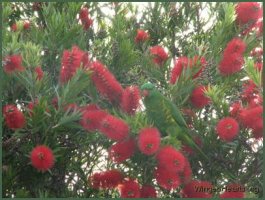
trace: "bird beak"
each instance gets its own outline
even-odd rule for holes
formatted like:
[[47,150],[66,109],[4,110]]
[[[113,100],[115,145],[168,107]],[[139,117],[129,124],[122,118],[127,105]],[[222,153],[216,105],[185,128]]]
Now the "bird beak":
[[149,95],[149,91],[147,90],[143,90],[142,92],[142,96],[145,97]]

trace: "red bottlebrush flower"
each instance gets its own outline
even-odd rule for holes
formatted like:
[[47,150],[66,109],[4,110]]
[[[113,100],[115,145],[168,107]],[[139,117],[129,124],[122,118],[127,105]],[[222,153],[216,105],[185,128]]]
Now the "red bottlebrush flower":
[[257,63],[256,62],[254,66],[260,73],[262,70],[263,66],[263,62],[258,62]]
[[261,124],[263,129],[263,111],[263,106],[257,106],[253,108],[244,109],[240,114],[240,120],[243,125],[248,128],[256,129],[257,128],[261,129]]
[[37,75],[37,80],[41,80],[43,78],[44,74],[44,73],[41,67],[39,66],[35,68],[35,72]]
[[21,55],[10,55],[8,56],[7,56],[3,59],[4,63],[4,71],[8,74],[14,73],[16,71],[24,71],[25,69],[22,65],[22,59]]
[[237,184],[230,184],[225,187],[226,189],[226,191],[221,194],[220,197],[221,198],[244,198],[245,195],[243,191],[246,189],[241,185]]
[[199,68],[199,71],[197,68],[196,72],[197,71],[196,73],[193,77],[193,79],[199,77],[206,65],[206,59],[203,57],[200,58],[200,60],[199,60],[199,56],[195,56],[192,61],[191,66],[191,68],[195,68],[193,67]]
[[122,182],[124,177],[122,173],[119,170],[113,169],[111,170],[110,170],[103,172],[101,176],[102,176],[101,179],[101,187],[104,189],[112,189],[116,187]]
[[181,57],[177,59],[171,73],[171,77],[170,82],[171,84],[175,84],[176,80],[178,79],[181,74],[183,70],[183,69],[188,67],[194,71],[195,71],[195,73],[192,78],[194,79],[198,77],[199,77],[206,65],[206,61],[204,57],[201,57],[199,60],[199,56],[195,55],[192,59],[190,59],[186,57]]
[[32,151],[30,157],[32,166],[41,171],[46,171],[52,168],[54,164],[55,160],[52,150],[48,147],[44,145],[38,145],[40,146],[36,146]]
[[103,173],[94,173],[93,175],[88,178],[88,181],[92,188],[94,189],[98,189],[100,188],[102,183],[102,177],[103,179],[102,174]]
[[71,79],[75,74],[78,68],[82,66],[84,69],[88,69],[87,68],[90,63],[88,56],[88,53],[85,52],[81,50],[76,46],[73,46],[71,51],[65,50],[63,53],[61,65],[60,79],[61,83],[65,83]]
[[150,185],[146,185],[142,186],[142,187],[140,191],[140,197],[143,198],[157,198],[157,193],[154,187]]
[[161,65],[168,59],[168,55],[164,49],[163,47],[159,46],[154,46],[150,48],[150,52],[153,57],[153,62],[159,65]]
[[246,48],[246,44],[239,38],[233,38],[226,46],[226,48],[224,50],[224,57],[228,57],[232,54],[237,54],[242,55],[244,52]]
[[183,172],[180,174],[182,183],[186,184],[191,181],[192,175],[192,170],[190,164],[190,163],[186,157],[185,158],[185,162]]
[[160,136],[160,132],[155,128],[145,128],[140,131],[138,139],[138,146],[141,152],[146,155],[151,155],[155,153],[158,149],[160,145],[160,140],[161,140]]
[[231,105],[230,109],[229,113],[230,111],[230,116],[234,118],[238,118],[238,117],[240,113],[243,108],[240,102],[235,102]]
[[262,9],[260,3],[256,2],[241,2],[236,5],[236,20],[237,24],[241,25],[241,26],[249,24],[254,24],[256,23],[258,19],[262,17]]
[[25,126],[26,120],[22,112],[14,105],[10,104],[3,107],[3,114],[5,121],[6,126],[11,129],[16,129],[23,128]]
[[100,93],[108,99],[113,103],[118,103],[121,101],[121,97],[123,92],[123,89],[119,82],[118,82],[114,76],[103,64],[98,61],[94,61],[96,62],[93,62],[91,68],[90,68],[92,71],[93,72],[91,77],[94,84]]
[[87,7],[84,7],[80,9],[79,16],[80,20],[86,20],[88,18],[89,12]]
[[122,94],[121,100],[121,104],[120,106],[124,112],[130,115],[134,115],[136,111],[140,104],[139,103],[141,97],[140,94],[139,88],[136,86],[130,86],[126,88],[125,89]]
[[224,56],[219,65],[219,71],[222,76],[228,76],[236,73],[240,71],[241,70],[244,63],[244,60],[242,55],[235,53],[233,54],[229,54],[231,55]]
[[11,25],[11,29],[14,33],[15,32],[18,30],[17,24],[15,23]]
[[135,141],[132,139],[130,139],[125,141],[119,142],[111,146],[109,150],[109,156],[111,159],[112,160],[117,163],[120,163],[131,157],[134,154],[136,145],[135,146]]
[[87,30],[92,26],[93,22],[94,21],[90,18],[85,19],[87,20],[82,20],[83,29],[86,30]]
[[234,118],[228,117],[221,119],[218,123],[216,127],[216,129],[217,133],[222,140],[228,142],[230,142],[238,135],[239,131],[239,125],[237,121]]
[[23,25],[24,30],[28,30],[30,27],[30,22],[26,21],[25,21]]
[[210,103],[210,99],[204,94],[204,90],[205,91],[207,90],[207,86],[203,86],[199,85],[201,86],[197,86],[192,92],[190,99],[192,104],[195,108],[199,108],[200,109],[209,104]]
[[[155,175],[154,175],[157,182],[159,186],[167,190],[175,189],[181,184],[179,175],[175,172],[173,171],[169,171],[169,170],[165,168],[160,166],[155,171]],[[166,166],[166,163],[165,164]]]
[[96,130],[100,129],[101,125],[101,121],[109,114],[107,112],[100,110],[95,110],[91,111],[87,111],[83,112],[80,122],[81,126],[83,126],[83,128],[90,132],[96,131]]
[[101,123],[99,130],[101,132],[110,139],[117,141],[120,141],[126,139],[127,136],[128,138],[129,132],[129,126],[122,120],[111,115],[106,115],[108,116],[105,116]]
[[143,42],[149,39],[150,36],[149,35],[146,31],[145,33],[145,30],[139,29],[137,31],[137,36],[136,34],[135,41],[136,43]]
[[243,84],[243,90],[241,96],[242,100],[249,102],[249,101],[255,97],[258,92],[257,86],[256,85],[252,80],[248,80],[247,82]]
[[183,70],[183,68],[187,67],[189,63],[189,59],[186,57],[179,57],[175,62],[174,66],[171,72],[171,76],[170,81],[171,84],[175,84],[176,80],[178,79],[181,74]]
[[158,152],[156,156],[156,158],[158,162],[158,166],[162,166],[168,171],[172,171],[179,172],[183,171],[183,170],[185,163],[185,158],[182,153],[178,151],[174,148],[171,146],[164,146],[166,147],[162,147]]
[[123,182],[119,187],[120,197],[123,198],[139,198],[140,196],[140,186],[136,181],[132,180],[127,180]]
[[249,100],[248,104],[248,108],[253,108],[258,106],[263,105],[263,98],[259,95],[258,95],[254,97],[250,100]]
[[182,194],[184,198],[212,198],[212,194],[211,192],[213,187],[212,184],[206,181],[204,181],[192,180],[191,182],[185,185],[182,191]]

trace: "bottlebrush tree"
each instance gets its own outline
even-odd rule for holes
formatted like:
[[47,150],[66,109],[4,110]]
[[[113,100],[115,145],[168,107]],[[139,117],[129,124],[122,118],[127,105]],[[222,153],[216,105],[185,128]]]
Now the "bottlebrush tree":
[[3,92],[2,107],[2,197],[53,197],[160,198],[263,197],[262,155],[263,151],[263,74],[263,19],[262,4],[255,2],[216,3],[188,2],[167,2],[147,3],[143,6],[136,3],[104,2],[73,2],[69,3],[51,2],[3,2],[2,51],[2,69],[1,76]]

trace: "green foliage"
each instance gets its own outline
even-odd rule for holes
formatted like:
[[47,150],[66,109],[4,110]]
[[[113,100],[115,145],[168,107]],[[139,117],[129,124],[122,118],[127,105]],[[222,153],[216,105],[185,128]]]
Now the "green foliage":
[[[167,100],[168,108],[164,108],[165,102],[159,101],[155,108],[155,118],[160,120],[164,112],[174,112],[173,106],[181,110],[173,116],[183,122],[182,115],[190,130],[183,129],[183,133],[189,132],[191,137],[199,137],[202,143],[201,149],[209,160],[203,159],[196,150],[193,155],[186,155],[192,167],[193,179],[209,181],[216,187],[222,187],[232,182],[237,182],[248,187],[255,187],[260,189],[259,193],[249,192],[245,195],[251,198],[262,197],[262,160],[263,151],[258,141],[254,139],[251,130],[240,125],[240,134],[232,142],[226,143],[219,139],[216,133],[216,126],[219,120],[230,115],[230,106],[241,98],[244,80],[250,78],[258,87],[258,92],[262,97],[262,73],[255,69],[255,59],[249,55],[254,47],[262,47],[262,37],[253,32],[244,36],[240,35],[242,30],[236,25],[235,3],[219,2],[147,2],[145,6],[127,2],[42,2],[37,10],[33,10],[33,2],[3,2],[3,21],[2,35],[3,49],[3,57],[14,54],[21,54],[25,71],[9,74],[3,73],[3,105],[16,104],[26,117],[26,127],[16,130],[9,129],[3,120],[2,151],[3,197],[40,198],[60,197],[89,198],[120,198],[118,189],[104,190],[93,189],[88,180],[93,173],[115,168],[123,172],[126,177],[136,178],[140,185],[149,184],[155,185],[160,197],[179,198],[182,186],[173,191],[168,191],[158,186],[153,175],[157,162],[155,156],[147,156],[137,150],[133,156],[120,164],[110,161],[107,150],[116,142],[110,140],[98,131],[88,132],[79,123],[83,115],[81,110],[70,107],[74,103],[80,108],[89,104],[96,104],[105,111],[122,120],[130,127],[130,137],[137,139],[139,132],[142,128],[157,126],[149,116],[141,98],[141,104],[135,115],[127,115],[119,105],[113,105],[102,96],[91,80],[92,71],[80,67],[67,83],[60,83],[60,71],[62,67],[62,55],[65,50],[69,50],[75,45],[89,54],[90,61],[99,60],[107,67],[124,88],[131,85],[139,86],[150,81]],[[219,63],[222,58],[223,51],[229,41],[235,37],[240,37],[246,44],[247,48],[244,54],[245,63],[241,71],[231,76],[221,76],[218,70]],[[31,165],[29,157],[33,147],[43,143],[52,149],[56,159],[54,167],[47,172],[39,172]],[[207,63],[200,77],[193,79],[199,68],[185,67],[174,85],[169,83],[175,59],[184,56],[190,58],[195,56],[204,57]],[[211,103],[202,109],[195,109],[190,100],[191,94],[196,85],[205,85],[210,88],[204,94],[211,99]],[[175,136],[181,131],[180,126],[163,127],[172,134],[164,133],[161,141],[162,145],[170,144],[181,150],[183,140]],[[169,59],[161,66],[154,63],[149,48],[156,45],[164,47],[168,53]],[[86,31],[78,18],[80,7],[88,6],[90,17],[94,24]],[[136,29],[145,29],[151,37],[146,42],[135,43]],[[41,66],[44,72],[44,77],[37,81],[36,66]],[[30,20],[30,27],[27,31],[23,27],[25,20]],[[10,25],[17,23],[17,31],[10,31]],[[33,109],[29,109],[28,104],[35,102]],[[184,113],[188,108],[193,114]],[[214,193],[214,197],[218,197],[220,193]],[[256,150],[254,143],[259,145]],[[243,103],[245,108],[249,103]]]

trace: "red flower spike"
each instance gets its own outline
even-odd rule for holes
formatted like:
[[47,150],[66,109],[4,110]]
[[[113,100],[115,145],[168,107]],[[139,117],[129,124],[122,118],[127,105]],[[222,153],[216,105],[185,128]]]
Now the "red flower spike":
[[254,98],[258,92],[258,89],[256,85],[252,80],[248,80],[247,82],[243,84],[243,89],[242,94],[241,96],[242,100],[249,102],[250,102],[250,100]]
[[238,118],[240,113],[243,108],[240,102],[234,102],[230,107],[230,109],[229,113],[230,111],[230,116],[237,119]]
[[18,30],[17,24],[15,23],[11,25],[11,29],[14,33],[15,32]]
[[27,107],[29,110],[29,116],[32,116],[34,107],[39,104],[39,100],[37,99],[33,100],[35,101],[29,102],[29,103]]
[[128,180],[124,181],[122,185],[120,185],[119,190],[121,199],[122,198],[139,198],[140,196],[140,186],[136,181],[132,180]]
[[259,57],[263,56],[263,49],[261,48],[256,48],[252,50],[250,54],[253,58],[254,57],[261,58]]
[[109,170],[102,173],[101,178],[101,187],[104,189],[112,189],[118,186],[118,184],[122,183],[124,177],[122,173],[118,170],[114,169],[110,170]]
[[85,69],[87,69],[90,63],[88,56],[88,53],[85,52],[81,50],[76,46],[73,46],[71,51],[65,50],[63,53],[61,65],[60,80],[61,83],[65,83],[69,81],[75,74],[78,68],[82,67],[81,66]]
[[79,16],[80,20],[86,20],[89,14],[88,8],[86,7],[84,7],[80,9]]
[[140,191],[140,197],[143,198],[157,198],[157,193],[154,187],[150,185],[143,185]]
[[254,137],[257,138],[263,137],[263,106],[257,106],[253,108],[251,108],[243,109],[241,113],[240,114],[240,120],[241,122],[244,126],[253,130]]
[[195,68],[193,67],[199,68],[199,71],[198,69],[196,73],[193,77],[193,79],[199,77],[206,65],[206,59],[203,57],[200,58],[200,60],[199,60],[199,56],[195,56],[192,61],[191,64],[191,68]]
[[94,21],[90,18],[85,19],[87,20],[82,20],[83,29],[86,30],[87,30],[92,26],[93,22]]
[[145,128],[141,130],[138,137],[138,146],[141,152],[146,155],[151,155],[157,152],[158,149],[160,145],[160,140],[161,140],[160,136],[160,132],[155,128]]
[[187,67],[189,62],[189,59],[186,57],[182,57],[178,58],[175,62],[174,66],[171,72],[171,76],[170,81],[171,84],[175,84],[176,80],[178,79],[181,74],[183,70],[183,68]]
[[126,141],[119,142],[111,146],[109,150],[109,156],[111,160],[117,163],[120,163],[131,157],[134,153],[136,148],[135,141],[132,139],[130,139]]
[[15,72],[16,71],[24,71],[25,69],[22,65],[22,59],[21,55],[9,55],[11,56],[7,56],[3,59],[4,63],[4,70],[7,74],[11,74]]
[[245,189],[242,185],[236,184],[230,184],[226,186],[226,191],[221,194],[220,197],[221,198],[244,198],[245,195],[244,192],[241,191]]
[[41,171],[46,171],[52,168],[54,164],[55,161],[54,156],[52,150],[48,147],[44,145],[39,145],[41,146],[36,146],[32,151],[30,155],[31,162],[32,166]]
[[[158,167],[155,171],[155,175],[154,175],[157,182],[159,186],[167,190],[176,189],[181,184],[179,175],[175,172],[174,171],[170,171],[167,169],[163,167]],[[165,164],[166,166],[166,163]]]
[[230,142],[238,135],[239,131],[239,125],[237,121],[234,118],[228,117],[221,119],[218,123],[216,127],[216,129],[217,133],[222,140],[228,142]]
[[115,141],[119,141],[123,140],[127,138],[129,134],[129,126],[122,120],[111,115],[107,115],[104,119],[102,119],[101,125],[99,129],[99,131],[109,138],[110,139]]
[[149,39],[150,36],[149,35],[146,31],[145,33],[145,30],[139,29],[137,31],[137,36],[136,34],[135,41],[136,43],[143,42]]
[[241,26],[249,24],[255,24],[262,16],[262,8],[260,3],[256,2],[241,2],[236,5],[236,22]]
[[30,27],[30,22],[26,21],[25,21],[23,25],[23,29],[26,30],[28,30]]
[[10,104],[3,107],[3,114],[6,126],[11,129],[16,129],[23,128],[25,126],[26,122],[26,120],[22,112],[14,105]]
[[171,146],[163,146],[158,152],[156,156],[157,162],[158,162],[158,166],[162,166],[168,171],[180,172],[183,171],[185,163],[185,158],[182,153],[178,151],[174,148]]
[[223,58],[220,63],[219,66],[219,71],[222,76],[228,76],[236,73],[240,71],[241,70],[244,63],[244,61],[243,56],[239,54],[234,53],[232,54],[228,55],[224,57]]
[[80,123],[83,128],[90,132],[92,132],[100,129],[101,127],[101,122],[108,114],[108,113],[102,110],[93,110],[91,111],[84,111],[81,118]]
[[44,74],[44,73],[41,67],[39,66],[35,68],[35,72],[37,75],[37,80],[41,80],[43,78]]
[[101,95],[105,97],[113,103],[118,103],[121,101],[121,97],[123,92],[123,89],[119,82],[118,82],[114,76],[101,62],[97,61],[95,61],[94,63],[93,61],[91,68],[92,72],[93,72],[91,77],[94,84]]
[[153,62],[159,65],[165,64],[164,63],[168,58],[168,54],[166,52],[163,47],[159,46],[154,46],[150,48],[150,52],[153,57]]
[[140,94],[139,88],[136,86],[130,86],[126,88],[125,89],[122,94],[121,100],[121,104],[120,106],[124,112],[130,115],[134,115],[136,111],[140,104],[139,103],[141,97]]
[[226,46],[226,47],[224,51],[224,57],[228,57],[232,54],[237,54],[242,55],[244,52],[246,48],[246,44],[239,38],[233,38]]
[[95,189],[99,189],[101,187],[102,179],[102,173],[95,173],[90,177],[89,177],[88,181],[92,188]]
[[212,196],[211,191],[213,187],[212,184],[206,181],[204,181],[192,180],[191,182],[185,185],[182,191],[182,196],[185,198],[212,198]]
[[200,109],[209,104],[210,103],[210,99],[204,94],[204,91],[207,90],[207,86],[197,86],[192,92],[190,99],[192,104],[195,108],[199,108]]

